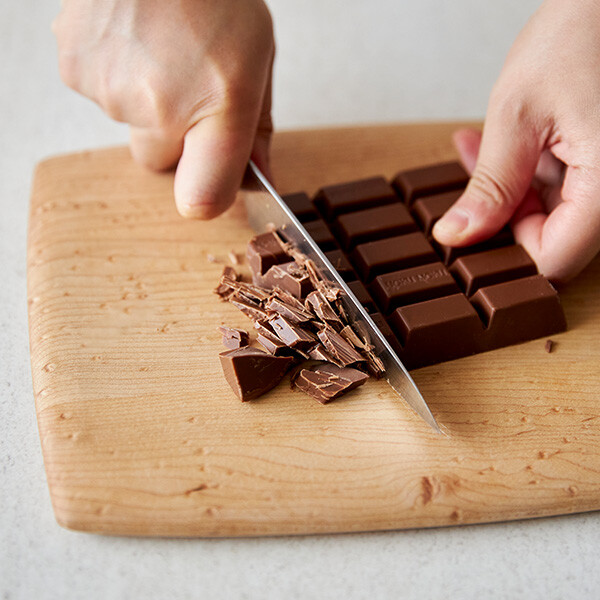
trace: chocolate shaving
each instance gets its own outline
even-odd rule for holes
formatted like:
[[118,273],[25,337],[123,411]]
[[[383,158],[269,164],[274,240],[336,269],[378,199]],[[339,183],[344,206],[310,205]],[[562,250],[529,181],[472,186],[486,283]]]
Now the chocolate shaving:
[[549,339],[548,339],[545,344],[545,349],[547,353],[551,353],[553,351],[555,343],[553,340]]
[[263,304],[267,311],[279,314],[293,323],[298,324],[307,323],[313,319],[313,315],[302,309],[298,310],[298,309],[284,302],[277,298],[271,298]]
[[230,302],[253,321],[264,321],[268,319],[269,315],[265,310],[261,308],[259,304],[254,303],[251,301],[238,296],[234,298],[230,297]]
[[317,335],[327,350],[336,361],[345,367],[365,360],[365,358],[356,350],[339,334],[331,328],[326,326],[319,331]]
[[326,323],[332,326],[341,326],[342,324],[340,318],[333,309],[332,307],[321,291],[313,291],[306,298],[305,304],[307,308],[310,306],[314,312],[314,314]]

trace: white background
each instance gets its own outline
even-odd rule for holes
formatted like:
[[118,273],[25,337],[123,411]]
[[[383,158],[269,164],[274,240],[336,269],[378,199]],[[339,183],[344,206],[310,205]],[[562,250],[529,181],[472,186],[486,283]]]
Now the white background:
[[[235,540],[156,540],[101,537],[64,531],[54,521],[44,475],[31,388],[26,319],[25,264],[28,197],[34,164],[43,157],[57,153],[126,142],[126,127],[109,122],[94,105],[69,91],[59,82],[55,60],[55,45],[48,26],[59,5],[47,0],[4,0],[0,5],[0,162],[0,263],[2,267],[0,296],[0,600],[94,598],[387,598],[526,599],[597,598],[599,593],[598,550],[600,515],[594,514],[507,524],[369,534]],[[275,124],[281,128],[394,121],[483,117],[489,92],[514,37],[539,4],[537,0],[272,0],[278,43],[275,86]]]

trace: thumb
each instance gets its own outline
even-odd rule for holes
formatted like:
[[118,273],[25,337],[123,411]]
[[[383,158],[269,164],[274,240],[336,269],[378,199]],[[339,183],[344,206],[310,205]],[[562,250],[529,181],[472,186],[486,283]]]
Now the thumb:
[[201,119],[185,135],[182,155],[177,168],[174,187],[176,206],[182,216],[201,219],[212,219],[226,210],[233,202],[241,183],[246,166],[251,153],[256,129],[256,118],[240,113],[219,112]]
[[495,234],[508,222],[525,195],[531,183],[542,148],[541,137],[529,120],[513,110],[499,110],[490,105],[481,141],[478,158],[465,192],[459,199],[435,225],[433,235],[437,241],[445,245],[458,246],[468,245],[485,239]]

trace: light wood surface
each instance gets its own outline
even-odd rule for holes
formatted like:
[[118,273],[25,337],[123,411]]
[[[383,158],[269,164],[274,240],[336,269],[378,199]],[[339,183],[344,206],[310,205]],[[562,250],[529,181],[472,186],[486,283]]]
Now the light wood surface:
[[[115,148],[48,159],[36,170],[31,205],[28,264],[31,356],[38,424],[53,506],[58,523],[69,528],[111,534],[178,536],[231,536],[372,530],[486,522],[593,510],[600,506],[600,260],[561,292],[570,330],[554,337],[554,352],[546,353],[544,339],[415,371],[413,377],[448,435],[438,437],[393,394],[385,382],[372,382],[326,407],[290,389],[285,382],[256,402],[239,403],[223,379],[217,355],[223,349],[216,325],[248,326],[235,307],[221,303],[212,291],[231,250],[241,255],[250,236],[240,202],[223,217],[208,223],[185,221],[176,214],[172,198],[172,174],[151,174],[133,163],[126,148]],[[280,192],[314,191],[321,185],[379,174],[390,176],[401,169],[455,157],[449,138],[454,124],[352,128],[278,133],[273,146],[274,171]]]

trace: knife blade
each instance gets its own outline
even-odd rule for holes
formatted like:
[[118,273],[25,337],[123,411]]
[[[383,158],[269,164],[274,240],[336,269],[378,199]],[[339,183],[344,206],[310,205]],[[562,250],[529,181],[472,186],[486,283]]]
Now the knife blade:
[[262,233],[273,228],[279,231],[304,254],[315,263],[323,277],[344,291],[341,297],[344,309],[353,322],[359,322],[367,332],[377,355],[383,362],[386,380],[401,399],[437,433],[443,433],[413,380],[387,340],[321,250],[287,206],[256,164],[251,159],[246,170],[243,185],[245,192],[244,196],[249,224],[255,232]]

